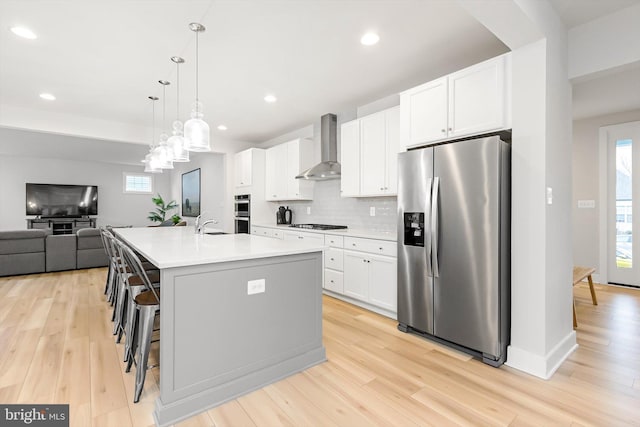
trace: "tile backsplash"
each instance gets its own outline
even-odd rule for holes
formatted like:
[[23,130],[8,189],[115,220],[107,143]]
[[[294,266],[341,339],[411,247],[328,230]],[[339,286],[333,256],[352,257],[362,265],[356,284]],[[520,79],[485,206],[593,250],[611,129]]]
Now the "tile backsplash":
[[[397,201],[395,197],[344,198],[340,196],[340,180],[330,180],[326,181],[316,181],[314,185],[314,201],[288,201],[280,203],[270,203],[274,214],[279,206],[288,206],[292,211],[294,223],[315,223],[341,225],[346,225],[351,228],[361,228],[378,231],[396,231]],[[375,216],[370,216],[371,207],[375,208]],[[310,214],[307,214],[307,207],[310,207]]]

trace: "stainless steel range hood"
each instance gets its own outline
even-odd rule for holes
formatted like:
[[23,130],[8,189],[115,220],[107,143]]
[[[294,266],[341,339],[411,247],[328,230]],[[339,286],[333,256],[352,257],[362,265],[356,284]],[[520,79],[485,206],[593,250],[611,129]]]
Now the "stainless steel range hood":
[[319,180],[340,179],[341,175],[341,166],[337,161],[337,118],[335,114],[326,114],[321,117],[321,163],[318,164],[300,173],[295,179]]

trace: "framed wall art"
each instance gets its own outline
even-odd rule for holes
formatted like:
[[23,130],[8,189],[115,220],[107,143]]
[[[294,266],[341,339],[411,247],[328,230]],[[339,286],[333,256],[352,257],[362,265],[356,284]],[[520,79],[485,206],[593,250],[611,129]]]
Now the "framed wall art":
[[199,168],[192,171],[182,174],[182,217],[196,217],[200,215],[201,211],[201,171]]

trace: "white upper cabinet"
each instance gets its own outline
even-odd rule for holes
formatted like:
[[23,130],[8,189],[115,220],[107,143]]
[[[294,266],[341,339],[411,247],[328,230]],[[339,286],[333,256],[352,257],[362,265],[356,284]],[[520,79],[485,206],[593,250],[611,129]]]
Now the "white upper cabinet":
[[448,95],[447,88],[447,78],[444,77],[411,89],[401,93],[401,138],[405,146],[417,145],[426,141],[438,140],[446,137],[448,108],[447,99]]
[[341,196],[346,197],[352,197],[359,196],[360,192],[360,123],[358,119],[341,125],[341,157],[340,161],[341,165]]
[[237,187],[252,186],[252,149],[248,149],[235,154],[235,186]]
[[510,55],[505,54],[411,89],[400,94],[401,116],[401,147],[407,148],[445,140],[510,128]]
[[280,144],[266,150],[265,171],[265,200],[284,200],[286,197],[286,173],[285,175],[287,160],[287,148],[285,144]]
[[238,193],[262,193],[262,190],[258,191],[258,187],[263,188],[264,174],[265,150],[255,148],[251,148],[234,154],[234,184]]
[[465,136],[502,128],[505,123],[505,101],[504,97],[505,89],[505,58],[503,56],[484,62],[452,74],[448,78],[449,119],[448,136],[450,138]]
[[360,187],[361,195],[365,195],[380,194],[384,193],[386,185],[386,175],[385,171],[386,157],[386,132],[385,113],[381,112],[364,117],[360,119],[360,157],[361,161],[360,176]]
[[397,194],[397,155],[400,150],[399,117],[399,107],[395,107],[343,124],[341,128],[341,164],[342,168],[341,187],[341,197],[354,197],[389,196]]
[[266,158],[265,199],[269,201],[298,200],[313,200],[313,181],[294,179],[298,174],[312,166],[314,161],[312,141],[305,139],[296,139],[285,143],[277,145],[266,150]]

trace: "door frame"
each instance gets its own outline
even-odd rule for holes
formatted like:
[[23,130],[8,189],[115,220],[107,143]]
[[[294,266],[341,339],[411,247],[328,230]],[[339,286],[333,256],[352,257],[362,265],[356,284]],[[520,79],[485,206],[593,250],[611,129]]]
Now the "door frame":
[[608,151],[607,147],[609,132],[622,126],[640,126],[640,121],[633,121],[604,126],[599,127],[599,144],[598,148],[599,162],[599,255],[599,268],[598,275],[594,275],[594,280],[600,283],[608,283],[608,263],[607,259],[608,245],[608,214],[607,210],[608,194]]

